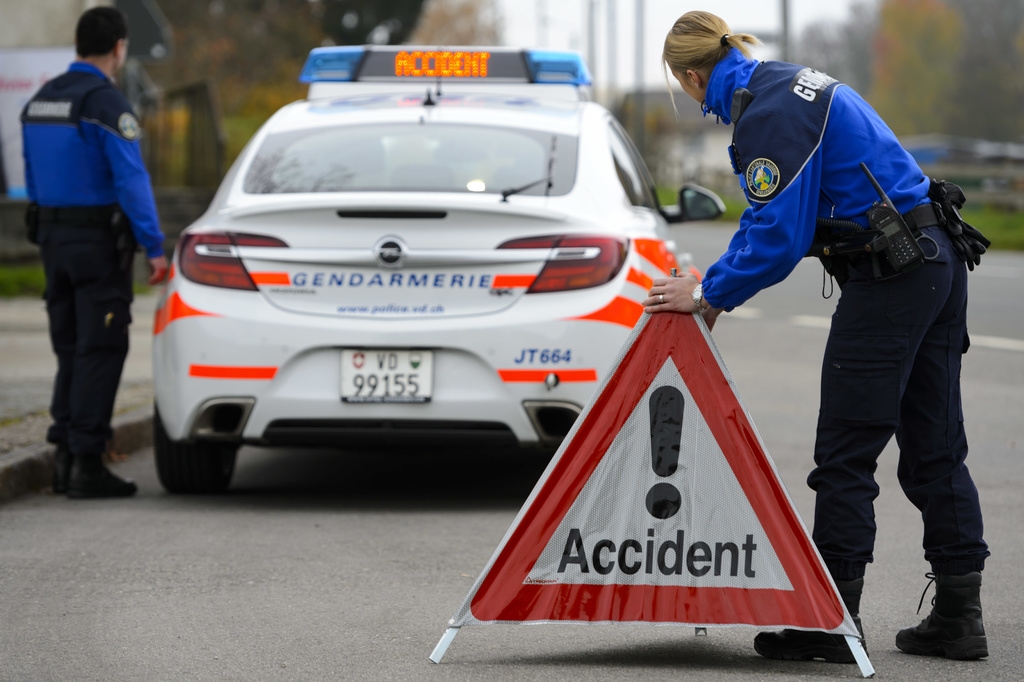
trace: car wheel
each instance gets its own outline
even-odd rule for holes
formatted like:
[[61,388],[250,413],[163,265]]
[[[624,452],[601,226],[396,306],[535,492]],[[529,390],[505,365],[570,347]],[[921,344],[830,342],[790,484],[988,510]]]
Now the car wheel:
[[228,488],[234,469],[239,444],[202,441],[191,443],[171,441],[167,435],[158,412],[154,409],[153,428],[153,441],[157,472],[161,484],[169,493],[208,494],[221,493]]

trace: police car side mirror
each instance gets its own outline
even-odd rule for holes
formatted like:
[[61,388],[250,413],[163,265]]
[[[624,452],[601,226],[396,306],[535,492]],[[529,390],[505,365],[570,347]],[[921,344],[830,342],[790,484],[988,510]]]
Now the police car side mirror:
[[725,213],[725,206],[720,197],[712,191],[698,185],[687,183],[679,190],[679,215],[678,222],[713,220]]

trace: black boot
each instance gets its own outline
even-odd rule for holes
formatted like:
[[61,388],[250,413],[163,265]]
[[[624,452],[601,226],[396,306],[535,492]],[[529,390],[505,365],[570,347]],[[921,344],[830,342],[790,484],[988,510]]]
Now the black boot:
[[74,499],[115,497],[127,497],[136,493],[137,487],[132,481],[119,478],[111,472],[104,466],[101,455],[76,456],[72,467],[67,492],[67,496]]
[[[755,651],[766,658],[781,660],[804,660],[823,659],[828,662],[837,663],[855,663],[855,659],[844,636],[831,634],[819,631],[806,631],[790,629],[785,629],[779,632],[761,632],[755,637],[754,644]],[[835,581],[841,597],[853,619],[864,643],[863,631],[859,615],[859,605],[863,587],[863,578],[850,581]]]
[[957,660],[972,660],[988,656],[987,641],[983,623],[980,590],[982,580],[980,571],[961,575],[927,575],[935,581],[936,590],[931,613],[916,627],[901,630],[896,637],[896,646],[904,652],[917,655],[940,656]]
[[52,487],[55,494],[64,494],[67,492],[70,473],[72,465],[72,456],[69,449],[65,443],[58,443],[54,455],[54,467]]

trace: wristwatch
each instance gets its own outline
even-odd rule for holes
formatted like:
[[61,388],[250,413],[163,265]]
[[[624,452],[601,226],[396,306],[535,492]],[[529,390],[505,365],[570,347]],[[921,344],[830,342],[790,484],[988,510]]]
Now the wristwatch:
[[698,312],[702,312],[710,306],[703,299],[703,289],[702,284],[698,283],[696,287],[693,289],[691,294],[695,307]]

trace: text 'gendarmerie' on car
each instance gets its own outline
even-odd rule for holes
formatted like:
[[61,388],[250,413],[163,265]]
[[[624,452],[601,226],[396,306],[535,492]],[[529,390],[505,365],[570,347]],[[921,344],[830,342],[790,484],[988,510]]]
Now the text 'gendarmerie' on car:
[[207,212],[181,235],[154,322],[155,450],[159,479],[169,492],[216,492],[228,487],[240,444],[366,448],[423,443],[558,446],[640,316],[650,281],[682,266],[666,234],[667,221],[718,217],[722,202],[704,189],[685,187],[683,209],[660,210],[650,176],[628,137],[607,110],[588,100],[589,74],[576,54],[495,48],[338,47],[313,49],[300,78],[310,84],[308,99],[283,107],[259,130],[228,172]]

